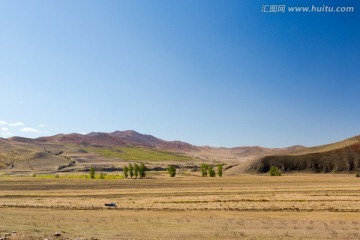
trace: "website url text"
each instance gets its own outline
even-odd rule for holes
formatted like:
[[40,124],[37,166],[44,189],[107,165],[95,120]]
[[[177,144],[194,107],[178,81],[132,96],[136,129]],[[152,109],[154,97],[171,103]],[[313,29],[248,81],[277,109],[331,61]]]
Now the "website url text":
[[287,12],[304,13],[350,13],[355,12],[355,7],[351,6],[336,7],[332,6],[328,6],[324,5],[320,6],[316,6],[314,5],[305,7],[305,6],[300,7],[300,6],[275,5],[274,5],[262,5],[262,7],[261,12],[266,13],[283,13]]

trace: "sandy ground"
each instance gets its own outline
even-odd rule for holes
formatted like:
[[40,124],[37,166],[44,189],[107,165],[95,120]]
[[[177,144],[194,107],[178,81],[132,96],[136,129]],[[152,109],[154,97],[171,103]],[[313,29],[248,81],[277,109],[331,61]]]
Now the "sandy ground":
[[[10,178],[4,177],[0,178],[0,236],[15,231],[8,239],[77,239],[240,239],[360,239],[360,179],[350,175],[329,175],[295,175],[276,177],[245,175],[236,177],[208,178],[179,176],[175,178],[162,177],[141,180],[129,179],[107,180],[77,179],[43,179],[14,177]],[[103,203],[117,202],[117,208],[106,208]],[[60,232],[63,237],[53,237],[54,232]]]

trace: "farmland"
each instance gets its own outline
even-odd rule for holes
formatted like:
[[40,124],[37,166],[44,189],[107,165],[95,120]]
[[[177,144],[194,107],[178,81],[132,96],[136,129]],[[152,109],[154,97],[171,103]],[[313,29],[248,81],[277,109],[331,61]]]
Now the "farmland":
[[[55,232],[62,232],[64,237],[86,239],[96,238],[101,239],[124,239],[185,238],[228,239],[232,238],[257,239],[351,239],[359,238],[360,222],[358,216],[360,209],[360,180],[352,175],[342,174],[305,174],[274,177],[259,175],[243,175],[234,177],[212,178],[202,178],[198,176],[179,176],[172,178],[162,175],[154,175],[147,179],[83,179],[55,178],[51,179],[27,177],[0,177],[0,234],[16,231],[12,239],[28,239],[20,235],[36,237],[50,236]],[[117,202],[117,208],[105,208],[104,203]]]

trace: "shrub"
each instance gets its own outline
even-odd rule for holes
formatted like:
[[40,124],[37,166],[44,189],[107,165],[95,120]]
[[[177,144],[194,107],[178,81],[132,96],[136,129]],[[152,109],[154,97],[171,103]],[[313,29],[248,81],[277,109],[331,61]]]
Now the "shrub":
[[124,166],[123,170],[123,174],[125,178],[128,178],[129,172],[129,168],[126,166]]
[[55,178],[59,178],[59,175],[57,174],[56,173]]
[[360,177],[360,173],[356,173],[356,176],[357,178]]
[[218,164],[217,167],[217,172],[219,177],[222,177],[223,173],[223,164]]
[[174,166],[170,166],[167,168],[168,174],[169,172],[170,177],[175,177],[176,175],[176,168]]
[[95,168],[92,166],[91,165],[89,172],[90,178],[94,179],[95,177]]
[[100,179],[105,179],[106,175],[107,174],[105,174],[101,171],[100,175]]
[[279,167],[273,166],[272,166],[269,171],[270,176],[281,176],[281,171],[277,168]]
[[36,177],[37,175],[34,173],[32,176],[32,177]]
[[212,165],[209,165],[208,168],[209,176],[211,177],[215,177],[216,175],[215,171]]

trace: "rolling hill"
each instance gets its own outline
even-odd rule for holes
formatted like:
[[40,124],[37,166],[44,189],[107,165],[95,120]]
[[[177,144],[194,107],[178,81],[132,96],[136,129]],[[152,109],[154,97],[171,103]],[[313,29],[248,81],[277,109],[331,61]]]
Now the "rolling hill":
[[206,146],[196,146],[180,141],[166,141],[150,135],[142,134],[132,130],[126,131],[117,131],[109,133],[99,132],[94,132],[87,134],[80,134],[76,133],[68,134],[59,134],[52,136],[33,139],[21,137],[14,137],[7,139],[0,139],[0,169],[11,173],[31,171],[47,172],[52,171],[85,171],[91,166],[96,166],[102,169],[121,169],[123,165],[131,161],[145,161],[150,167],[159,168],[165,166],[170,163],[175,164],[194,165],[204,162],[214,163],[219,162],[227,163],[228,165],[237,164],[262,157],[270,154],[285,153],[295,150],[301,150],[305,147],[299,146],[295,146],[288,148],[266,148],[255,146],[251,146],[231,148],[218,148]]
[[318,172],[354,172],[360,170],[360,136],[355,136],[357,137],[350,138],[343,141],[331,144],[297,150],[284,154],[269,155],[261,158],[248,165],[248,170],[258,172],[268,172],[271,166],[276,166],[284,172],[295,171]]
[[197,151],[198,148],[190,144],[178,141],[165,141],[157,138],[150,135],[141,134],[135,131],[131,130],[125,131],[116,131],[111,133],[95,132],[90,133],[85,135],[75,133],[71,134],[61,134],[49,137],[42,137],[33,140],[33,142],[52,143],[69,143],[78,145],[91,146],[102,146],[106,147],[123,146],[154,148],[157,149],[173,151]]
[[278,166],[283,172],[296,171],[319,172],[352,172],[360,170],[360,136],[353,137],[340,142],[314,147],[293,146],[286,148],[267,148],[256,146],[249,146],[230,148],[202,146],[196,146],[180,141],[166,141],[150,135],[142,134],[131,130],[126,131],[117,131],[109,133],[97,132],[86,134],[61,134],[33,139],[20,137],[14,137],[6,139],[0,139],[0,170],[15,173],[30,171],[46,172],[69,171],[87,171],[91,165],[103,169],[121,170],[122,166],[130,161],[143,161],[153,168],[163,169],[168,164],[195,166],[203,162],[214,163],[222,162],[227,164],[226,174],[235,175],[245,172],[254,172],[263,173],[268,171],[271,166]]

